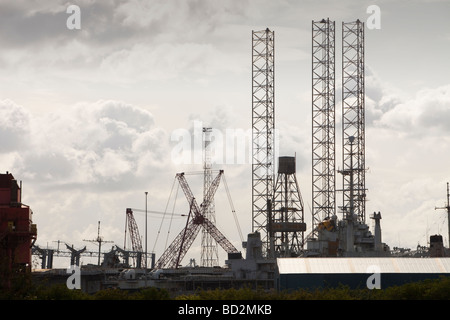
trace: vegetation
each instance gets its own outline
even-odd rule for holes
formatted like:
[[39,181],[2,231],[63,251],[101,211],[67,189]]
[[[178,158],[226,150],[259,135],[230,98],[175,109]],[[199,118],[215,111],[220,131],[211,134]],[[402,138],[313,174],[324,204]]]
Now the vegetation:
[[253,289],[249,288],[229,289],[201,290],[192,294],[179,295],[173,298],[167,290],[152,288],[147,288],[134,292],[130,292],[117,289],[105,289],[92,294],[87,294],[80,290],[69,290],[65,284],[49,285],[33,285],[27,276],[20,278],[14,279],[13,284],[0,288],[0,300],[7,300],[242,300],[360,300],[450,300],[450,277],[411,283],[379,290],[359,289],[351,289],[345,286],[333,288],[310,290],[300,290],[285,292],[278,292],[274,290]]
[[189,295],[178,296],[176,300],[450,300],[450,276],[437,279],[405,284],[400,286],[395,286],[379,290],[370,290],[366,288],[360,289],[351,289],[346,286],[342,286],[335,288],[331,288],[311,290],[302,289],[288,292],[282,292],[250,289],[250,288],[204,291]]

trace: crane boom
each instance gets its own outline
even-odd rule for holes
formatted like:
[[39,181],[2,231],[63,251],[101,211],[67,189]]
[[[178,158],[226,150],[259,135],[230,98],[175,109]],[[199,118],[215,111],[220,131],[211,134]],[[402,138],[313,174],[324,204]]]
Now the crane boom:
[[193,194],[191,190],[185,177],[184,173],[177,173],[176,176],[189,204],[190,204],[191,208],[193,207],[197,209],[196,210],[195,212],[199,212],[199,207]]
[[133,211],[130,207],[126,209],[127,222],[131,240],[132,244],[132,250],[136,252],[143,252],[141,240],[139,233],[138,227],[133,215]]
[[185,228],[181,231],[162,255],[155,264],[155,268],[159,269],[164,268],[177,268],[198,234],[201,226],[217,241],[217,243],[228,253],[237,253],[239,252],[231,243],[217,228],[211,221],[204,216],[204,213],[210,204],[219,185],[220,179],[223,173],[222,169],[212,182],[203,202],[199,207],[187,182],[183,173],[176,174],[176,176],[190,205],[190,210]]
[[205,218],[202,226],[207,230],[207,231],[222,248],[228,253],[237,253],[239,252],[231,243],[219,230],[209,219]]
[[192,204],[194,207],[194,214],[198,215],[199,214],[203,215],[203,214],[209,206],[213,199],[219,185],[223,172],[221,169],[216,177],[211,183],[210,187],[207,192],[206,196],[200,207],[198,205],[189,186],[185,177],[184,173],[177,174],[177,178],[187,199],[188,203]]
[[188,249],[195,239],[198,234],[200,229],[200,225],[194,223],[194,220],[191,220],[188,224],[177,236],[168,248],[164,252],[155,264],[155,269],[170,268],[177,268],[180,262],[184,257]]
[[191,216],[192,210],[193,205],[191,203],[191,209],[189,213],[187,222],[185,227],[177,236],[171,244],[165,251],[155,264],[155,269],[168,268],[177,268],[195,239],[199,232],[201,224],[197,223],[195,218],[190,220]]

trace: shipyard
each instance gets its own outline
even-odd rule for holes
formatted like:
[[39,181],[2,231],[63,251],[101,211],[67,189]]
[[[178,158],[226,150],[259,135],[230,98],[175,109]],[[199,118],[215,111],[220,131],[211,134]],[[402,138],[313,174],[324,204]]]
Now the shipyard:
[[[171,113],[167,128],[155,127],[155,117],[143,107],[111,100],[99,100],[95,103],[77,102],[66,114],[55,112],[48,116],[48,123],[66,123],[52,127],[32,125],[27,129],[10,129],[15,121],[19,127],[46,117],[26,115],[25,108],[5,100],[0,110],[5,116],[4,133],[26,137],[10,139],[20,148],[42,143],[42,149],[35,154],[20,150],[12,154],[10,143],[0,144],[0,152],[6,150],[0,170],[0,252],[2,277],[0,286],[6,290],[14,287],[15,274],[30,274],[33,283],[46,286],[59,285],[91,295],[108,289],[134,293],[150,287],[167,293],[173,298],[205,291],[249,288],[269,292],[287,292],[341,287],[376,290],[428,280],[438,280],[450,276],[450,176],[444,157],[429,152],[436,165],[428,165],[427,170],[439,172],[434,176],[418,175],[417,159],[427,153],[409,145],[399,138],[412,134],[406,141],[417,141],[425,145],[424,138],[411,127],[391,138],[388,131],[404,127],[407,120],[388,121],[399,114],[403,115],[405,103],[374,97],[384,91],[374,89],[372,62],[378,53],[371,37],[377,39],[374,16],[361,15],[350,18],[312,17],[298,34],[306,44],[302,52],[293,41],[279,48],[278,44],[299,30],[273,26],[240,29],[233,57],[242,67],[232,75],[240,85],[231,89],[240,111],[226,115],[227,107],[205,110],[192,106],[193,111],[184,120],[178,119],[188,111],[165,110],[163,97],[151,111]],[[215,313],[265,315],[273,313],[270,304],[224,305],[219,309],[187,303],[179,306],[178,314],[212,317]],[[119,63],[130,60],[147,68],[145,57],[154,58],[148,51],[135,56],[123,49],[119,54],[101,60],[102,72],[124,72]],[[304,70],[292,66],[308,80],[295,89],[281,77],[297,60],[290,56],[301,51]],[[208,93],[192,97],[186,93],[193,90],[190,83],[181,99],[166,93],[167,100],[176,100],[188,106],[211,98]],[[169,72],[141,80],[148,83],[178,82]],[[218,79],[208,80],[205,66],[192,72],[205,74],[194,85],[208,88]],[[150,69],[164,66],[173,53],[163,57],[160,52],[161,65],[152,63]],[[438,119],[436,115],[410,121],[415,124]],[[445,148],[450,140],[444,133],[437,133]],[[210,63],[210,67],[219,74],[227,68]],[[448,108],[447,94],[435,99]],[[78,28],[68,28],[70,33],[84,30],[82,19]],[[209,53],[212,48],[194,47],[190,49]],[[130,88],[134,86],[121,79],[119,87]],[[429,130],[433,136],[440,126],[433,124]],[[415,168],[415,172],[403,172],[402,167]],[[389,161],[391,165],[380,168],[376,165]],[[397,150],[405,159],[390,155]],[[299,99],[302,110],[293,111]],[[424,189],[413,184],[423,182]],[[66,139],[74,134],[73,142]]]

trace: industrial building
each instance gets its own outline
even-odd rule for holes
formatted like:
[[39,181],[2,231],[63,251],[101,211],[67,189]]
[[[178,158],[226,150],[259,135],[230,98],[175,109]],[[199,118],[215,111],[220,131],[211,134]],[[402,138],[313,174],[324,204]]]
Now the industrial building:
[[22,203],[21,184],[15,179],[11,173],[0,174],[0,262],[8,271],[31,272],[31,248],[37,237],[37,229],[36,225],[32,223],[32,211],[30,207]]
[[347,286],[355,289],[359,288],[382,289],[392,286],[401,285],[410,282],[421,281],[427,279],[437,279],[442,276],[450,276],[450,258],[401,258],[397,257],[365,258],[358,257],[354,258],[324,258],[309,258],[305,259],[283,258],[277,259],[277,268],[278,272],[277,281],[277,286],[279,290],[313,289],[328,287],[337,287],[341,285]]

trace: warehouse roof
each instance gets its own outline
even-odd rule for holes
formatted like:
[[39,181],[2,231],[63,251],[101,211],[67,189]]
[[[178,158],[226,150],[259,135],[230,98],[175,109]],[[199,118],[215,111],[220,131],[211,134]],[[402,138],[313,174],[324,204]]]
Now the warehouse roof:
[[351,257],[324,258],[281,258],[277,259],[279,274],[303,274],[307,273],[311,274],[362,273],[439,273],[450,273],[450,258],[417,258],[395,257]]

